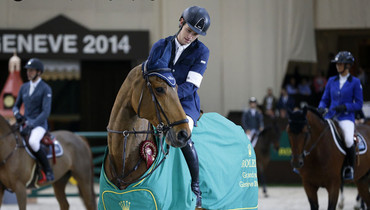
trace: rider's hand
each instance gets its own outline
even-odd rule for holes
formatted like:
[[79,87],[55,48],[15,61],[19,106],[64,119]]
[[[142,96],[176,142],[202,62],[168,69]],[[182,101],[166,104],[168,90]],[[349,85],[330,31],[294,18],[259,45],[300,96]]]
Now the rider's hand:
[[18,112],[15,116],[17,123],[20,124],[24,122],[25,121],[25,117],[23,116]]
[[317,111],[322,115],[324,115],[327,111],[327,109],[325,108],[318,108]]
[[337,106],[333,109],[337,112],[345,112],[347,109],[345,105],[339,105]]
[[24,127],[23,128],[21,132],[21,135],[24,136],[29,136],[32,130],[32,127],[28,125],[27,125]]

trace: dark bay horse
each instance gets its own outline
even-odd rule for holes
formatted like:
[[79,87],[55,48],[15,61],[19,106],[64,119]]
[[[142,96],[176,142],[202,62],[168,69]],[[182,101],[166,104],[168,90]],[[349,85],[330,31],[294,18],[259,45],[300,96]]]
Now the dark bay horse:
[[[291,162],[293,167],[298,169],[312,210],[315,210],[319,208],[317,193],[319,187],[324,187],[328,192],[328,209],[335,209],[337,204],[339,191],[342,181],[342,168],[345,157],[338,149],[334,141],[328,124],[314,108],[310,107],[306,107],[302,110],[298,110],[293,112],[289,112],[289,123],[287,130],[292,151],[292,158]],[[367,177],[370,167],[370,153],[368,150],[365,154],[357,156],[357,162],[355,166],[355,178],[354,182],[358,189],[360,195],[364,200],[368,207],[370,207],[370,196]],[[370,127],[366,125],[356,125],[356,129],[366,140],[368,146],[370,143]]]
[[176,147],[181,147],[185,145],[190,136],[190,130],[187,122],[185,113],[180,103],[177,93],[177,89],[172,87],[163,79],[157,76],[152,76],[144,75],[140,65],[131,70],[121,87],[116,97],[111,113],[108,126],[108,148],[109,152],[104,162],[104,169],[108,179],[120,189],[124,189],[130,184],[137,181],[147,170],[145,162],[140,162],[139,146],[142,141],[152,138],[153,131],[149,123],[157,128],[157,131],[166,136],[166,143],[171,146]]
[[[77,181],[79,191],[85,205],[86,209],[92,210],[96,209],[96,200],[93,185],[93,167],[91,150],[88,144],[83,139],[69,131],[56,131],[52,133],[63,147],[64,153],[62,156],[56,158],[56,164],[51,164],[56,179],[52,183],[56,197],[62,210],[70,208],[66,198],[65,189],[69,179],[72,175]],[[10,126],[3,116],[0,115],[0,202],[0,207],[3,198],[4,190],[8,189],[16,193],[19,209],[24,210],[26,209],[27,196],[26,189],[27,184],[30,179],[36,164],[35,160],[30,157],[25,148],[22,142],[20,134],[17,129]],[[51,183],[46,183],[40,186],[42,186]]]
[[265,126],[263,131],[259,134],[257,142],[254,148],[256,156],[257,164],[257,168],[259,179],[258,179],[263,188],[264,197],[268,197],[266,185],[266,181],[264,175],[264,173],[270,161],[270,156],[271,144],[274,150],[278,151],[280,146],[280,142],[279,142],[282,131],[286,128],[288,120],[285,118],[275,117],[273,118],[267,115],[264,115],[264,124]]

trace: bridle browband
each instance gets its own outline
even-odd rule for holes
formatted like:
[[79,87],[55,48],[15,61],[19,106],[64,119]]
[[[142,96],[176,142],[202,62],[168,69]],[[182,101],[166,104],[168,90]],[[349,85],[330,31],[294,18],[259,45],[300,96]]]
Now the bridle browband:
[[[154,93],[153,88],[149,79],[148,72],[143,72],[143,78],[146,80],[142,88],[138,106],[137,110],[137,114],[140,119],[140,113],[144,90],[145,88],[145,83],[148,88],[151,95],[152,100],[154,104],[157,118],[159,122],[155,129],[151,129],[151,123],[148,124],[148,129],[143,131],[129,130],[120,131],[109,129],[107,126],[107,131],[111,133],[122,134],[124,137],[124,142],[122,160],[122,174],[118,176],[115,169],[113,163],[112,165],[113,160],[109,154],[108,156],[110,165],[113,175],[117,179],[115,184],[118,186],[124,185],[128,185],[142,180],[152,174],[163,162],[166,158],[169,152],[169,145],[166,145],[166,153],[164,149],[162,141],[161,139],[160,142],[161,150],[164,155],[160,162],[148,173],[144,176],[140,177],[137,179],[130,181],[124,181],[125,178],[129,176],[132,172],[136,171],[141,162],[141,158],[138,162],[130,172],[125,175],[124,170],[125,170],[126,148],[128,137],[131,134],[137,135],[138,134],[151,134],[159,138],[161,137],[165,138],[167,132],[173,127],[184,123],[188,123],[188,119],[184,119],[171,123],[168,118]],[[167,123],[168,124],[164,124],[161,117],[161,113],[162,113]],[[160,70],[163,71],[163,69]]]

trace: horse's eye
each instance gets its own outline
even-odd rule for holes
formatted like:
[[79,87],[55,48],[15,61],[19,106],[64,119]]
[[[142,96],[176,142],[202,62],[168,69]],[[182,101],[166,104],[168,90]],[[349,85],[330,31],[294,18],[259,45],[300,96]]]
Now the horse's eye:
[[161,94],[165,93],[165,89],[162,87],[158,87],[154,89],[156,90],[156,92]]

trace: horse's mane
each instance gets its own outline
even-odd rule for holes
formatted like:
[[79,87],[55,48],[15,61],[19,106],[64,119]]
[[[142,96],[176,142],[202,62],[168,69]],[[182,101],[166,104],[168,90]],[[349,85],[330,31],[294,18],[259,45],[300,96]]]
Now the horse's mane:
[[325,121],[324,117],[318,112],[317,108],[309,105],[306,106],[307,110],[309,110],[310,111],[318,117],[323,121]]
[[10,125],[6,119],[1,115],[0,116],[0,127],[3,128],[7,127],[10,128]]

